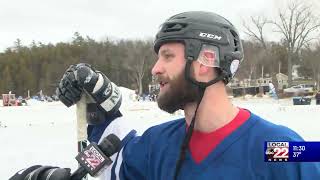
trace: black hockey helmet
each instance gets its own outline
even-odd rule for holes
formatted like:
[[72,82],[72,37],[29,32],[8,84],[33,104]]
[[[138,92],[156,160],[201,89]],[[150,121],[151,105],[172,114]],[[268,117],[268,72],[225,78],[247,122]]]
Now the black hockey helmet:
[[[199,86],[204,88],[222,79],[227,84],[237,71],[239,65],[243,59],[243,49],[239,34],[236,29],[228,20],[221,16],[210,12],[192,11],[178,14],[171,17],[165,22],[161,26],[154,43],[154,49],[157,54],[162,44],[170,42],[182,42],[185,46],[185,58],[188,62],[186,67],[186,78]],[[217,79],[206,83],[196,82],[195,80],[191,79],[187,72],[189,72],[191,62],[200,58],[200,52],[206,53],[206,49],[208,49],[209,54],[204,54],[205,59],[207,60],[213,57],[214,63],[209,64],[209,66],[215,67],[220,70]]]

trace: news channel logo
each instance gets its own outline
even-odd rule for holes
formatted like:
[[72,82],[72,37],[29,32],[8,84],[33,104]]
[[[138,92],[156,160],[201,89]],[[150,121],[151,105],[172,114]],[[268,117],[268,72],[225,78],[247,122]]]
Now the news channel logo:
[[289,158],[289,142],[266,142],[265,157],[265,161],[270,162],[288,162]]

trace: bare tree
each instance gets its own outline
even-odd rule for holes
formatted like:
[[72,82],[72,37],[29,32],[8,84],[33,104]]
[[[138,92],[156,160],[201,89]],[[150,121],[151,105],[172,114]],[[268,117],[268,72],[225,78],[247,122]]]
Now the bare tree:
[[261,62],[264,55],[264,49],[262,48],[258,42],[248,41],[244,41],[243,44],[244,49],[245,53],[245,62],[244,60],[240,67],[240,68],[244,70],[240,71],[239,70],[238,77],[245,78],[253,79],[257,78],[257,73],[256,73],[259,68],[258,67]]
[[303,65],[308,72],[312,75],[314,80],[315,80],[317,87],[316,87],[319,91],[320,81],[320,40],[315,46],[314,48],[313,48],[309,46],[305,49],[302,52],[303,60],[304,58]]
[[150,71],[150,69],[151,65],[155,58],[154,55],[152,48],[152,41],[128,41],[126,44],[126,50],[127,56],[125,61],[122,62],[124,62],[123,66],[131,72],[131,77],[136,85],[138,89],[138,93],[141,95],[143,91],[143,78],[145,75],[145,73]]
[[268,48],[268,43],[265,38],[264,33],[264,31],[266,27],[270,22],[267,18],[261,15],[257,16],[250,16],[250,23],[248,24],[243,21],[243,26],[245,29],[244,33],[246,34],[261,45],[262,49],[262,50],[254,52],[255,53],[257,58],[259,58],[255,61],[256,62],[251,64],[250,73],[249,79],[250,78],[251,79],[252,72],[256,70],[258,64],[260,64],[262,69],[263,69],[265,65],[270,67],[266,69],[271,70],[271,74],[273,83],[274,84],[276,89],[278,89],[278,82],[276,78],[276,71],[274,71],[272,67],[273,63],[271,63],[272,59],[270,59],[270,48]]
[[291,86],[292,84],[292,73],[293,59],[294,55],[299,53],[302,47],[314,39],[312,33],[316,31],[320,27],[320,23],[318,19],[314,16],[312,12],[311,7],[304,4],[300,1],[291,1],[285,10],[279,11],[278,16],[279,20],[273,22],[276,28],[276,32],[277,32],[283,35],[285,40],[288,54],[288,85]]
[[251,27],[246,23],[243,20],[243,26],[245,29],[244,33],[255,40],[256,40],[261,44],[264,49],[267,49],[267,47],[264,35],[264,30],[265,26],[270,22],[263,16],[250,16],[250,24],[254,25]]

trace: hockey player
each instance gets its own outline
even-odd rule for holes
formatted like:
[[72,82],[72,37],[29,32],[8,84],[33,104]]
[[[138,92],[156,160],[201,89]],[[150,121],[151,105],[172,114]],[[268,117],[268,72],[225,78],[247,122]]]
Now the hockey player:
[[293,180],[320,179],[320,163],[272,163],[264,162],[264,141],[304,141],[299,135],[286,127],[273,124],[261,118],[248,110],[236,107],[229,101],[226,91],[226,85],[235,74],[243,58],[243,50],[240,37],[234,26],[226,19],[216,14],[207,12],[186,12],[173,16],[164,22],[156,37],[154,48],[158,58],[152,70],[152,74],[156,76],[160,85],[160,90],[157,100],[159,108],[173,114],[177,109],[183,109],[186,117],[149,128],[143,135],[133,137],[124,145],[112,167],[110,176],[105,176],[105,179],[138,180],[148,179],[155,180],[168,180],[177,179],[186,180],[241,179],[245,180],[266,179],[278,180],[287,179]]
[[[102,73],[93,69],[89,64],[80,63],[76,65],[71,65],[64,74],[56,90],[56,94],[58,95],[60,101],[68,107],[69,107],[75,104],[80,100],[81,96],[85,91],[89,96],[87,104],[87,135],[89,142],[93,142],[98,143],[101,138],[107,127],[117,134],[120,137],[125,136],[127,132],[124,127],[117,129],[114,124],[110,126],[110,123],[117,119],[117,123],[123,123],[121,119],[122,115],[119,109],[122,101],[122,97],[120,89],[113,83]],[[62,168],[47,166],[36,165],[17,172],[10,180],[23,180],[27,179],[38,180],[69,180],[71,175],[69,168]]]

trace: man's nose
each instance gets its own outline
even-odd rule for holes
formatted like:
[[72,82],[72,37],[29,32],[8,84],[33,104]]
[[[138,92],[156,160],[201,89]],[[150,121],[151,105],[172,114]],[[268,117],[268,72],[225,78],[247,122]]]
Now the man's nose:
[[157,61],[153,67],[151,71],[152,75],[156,75],[161,74],[163,73],[164,69],[162,64],[161,61],[157,60]]

